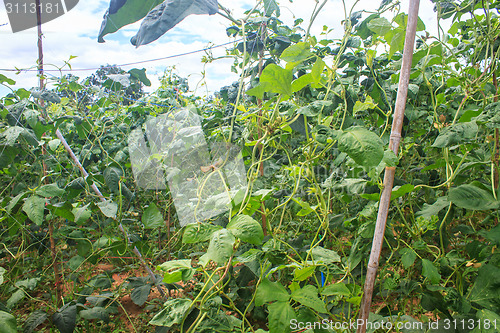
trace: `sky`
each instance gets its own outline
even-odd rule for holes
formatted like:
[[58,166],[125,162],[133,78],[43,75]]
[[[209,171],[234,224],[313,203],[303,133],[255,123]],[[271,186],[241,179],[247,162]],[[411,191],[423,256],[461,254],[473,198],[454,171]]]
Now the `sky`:
[[[210,45],[216,45],[234,41],[226,35],[226,28],[234,24],[219,15],[193,15],[189,16],[155,42],[137,48],[130,44],[130,38],[135,35],[140,25],[140,21],[122,28],[118,32],[105,36],[106,43],[97,43],[97,37],[103,16],[109,5],[109,0],[80,0],[76,7],[62,16],[42,25],[45,69],[56,69],[63,66],[70,56],[77,56],[69,62],[73,69],[93,69],[85,71],[75,71],[71,73],[83,78],[92,74],[98,66],[108,64],[117,65],[165,57],[202,49]],[[176,72],[182,77],[188,78],[190,90],[201,96],[208,95],[237,80],[237,74],[231,73],[232,59],[222,59],[205,65],[201,61],[204,52],[190,55],[130,66],[123,66],[124,71],[134,68],[146,68],[148,76],[153,84],[149,92],[160,86],[158,78],[168,67],[175,66]],[[27,89],[38,85],[35,71],[17,73],[4,71],[1,69],[28,68],[36,68],[37,52],[37,29],[33,28],[20,32],[13,33],[8,23],[6,8],[0,3],[0,73],[16,81],[14,88],[23,87]],[[328,38],[340,38],[343,34],[341,22],[344,18],[341,0],[329,0],[315,21],[311,31],[312,35],[319,36],[325,24],[332,30]],[[280,0],[281,14],[280,19],[290,26],[296,18],[304,18],[303,28],[307,28],[316,0]],[[427,30],[432,34],[436,34],[436,14],[430,0],[421,0],[419,15],[426,25]],[[253,7],[255,0],[218,0],[221,5],[231,10],[235,18],[242,18],[244,11]],[[381,2],[377,0],[360,0],[353,10],[375,10]],[[211,51],[215,57],[225,56],[224,46]],[[401,0],[401,10],[407,12],[409,0]],[[9,90],[0,85],[0,96],[4,96]],[[354,0],[345,0],[348,8],[354,4]],[[59,76],[59,72],[46,72],[51,76]]]

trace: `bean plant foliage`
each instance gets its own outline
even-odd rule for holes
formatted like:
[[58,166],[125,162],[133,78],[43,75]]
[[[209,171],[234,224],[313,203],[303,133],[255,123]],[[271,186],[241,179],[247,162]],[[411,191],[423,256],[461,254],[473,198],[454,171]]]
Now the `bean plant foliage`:
[[[100,71],[85,80],[69,74],[52,80],[51,89],[14,89],[0,100],[0,232],[0,326],[2,332],[31,331],[90,332],[341,332],[356,330],[338,325],[357,319],[385,167],[396,167],[396,176],[370,319],[371,323],[393,322],[422,323],[420,332],[498,332],[500,324],[500,239],[498,185],[500,106],[498,100],[500,1],[435,1],[439,30],[434,37],[419,20],[401,146],[396,155],[388,147],[407,20],[398,3],[384,0],[375,13],[345,7],[344,36],[334,40],[328,27],[314,37],[301,18],[289,23],[280,20],[280,4],[273,0],[260,1],[239,20],[220,4],[210,0],[112,1],[98,38],[145,17],[134,43],[138,46],[155,40],[190,14],[213,14],[218,11],[228,18],[227,36],[235,43],[225,51],[234,60],[231,70],[240,74],[240,80],[207,98],[196,97],[173,69],[167,69],[156,92],[145,94],[140,87],[151,84],[143,69]],[[202,199],[225,204],[226,211],[207,220],[180,225],[171,191],[142,189],[134,179],[128,141],[131,133],[157,117],[174,117],[181,109],[198,115],[207,144],[224,143],[241,147],[248,187],[234,195],[211,195]],[[220,176],[221,162],[214,162],[186,180],[206,183]],[[158,153],[150,158],[161,163],[167,179],[185,176]],[[84,178],[57,135],[59,130],[89,175]],[[139,264],[134,246],[154,272],[154,278]],[[0,73],[0,84],[10,88],[16,81]],[[99,188],[105,198],[101,202],[91,186]],[[322,15],[319,2],[311,17]],[[208,52],[202,62],[215,61]],[[451,27],[446,32],[440,24],[443,20]]]

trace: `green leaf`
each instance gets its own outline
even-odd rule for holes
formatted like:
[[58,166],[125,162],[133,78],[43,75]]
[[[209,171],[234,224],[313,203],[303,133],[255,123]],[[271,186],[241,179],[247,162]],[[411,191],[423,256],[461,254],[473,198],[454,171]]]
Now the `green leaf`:
[[356,102],[353,109],[353,113],[356,114],[357,112],[364,111],[366,110],[375,108],[377,105],[378,104],[373,103],[373,99],[369,96],[367,96],[365,102],[356,101]]
[[151,81],[147,78],[146,73],[146,69],[144,68],[139,70],[139,69],[134,68],[134,69],[129,70],[129,72],[131,76],[136,78],[137,79],[145,85],[149,87],[150,85],[151,87]]
[[397,199],[398,198],[408,193],[411,193],[414,189],[415,188],[414,185],[410,184],[405,184],[403,185],[394,187],[391,193],[391,200]]
[[316,266],[307,266],[309,267],[301,268],[296,268],[294,271],[294,280],[297,281],[303,281],[309,278],[314,272],[316,268]]
[[53,322],[58,329],[62,333],[72,333],[74,330],[76,325],[77,307],[76,305],[68,305],[70,306],[65,306],[55,313],[52,318]]
[[26,131],[25,129],[19,126],[13,126],[8,128],[1,134],[4,139],[5,137],[5,141],[8,146],[14,146],[19,136]]
[[327,249],[324,248],[320,246],[316,246],[310,251],[313,259],[315,263],[320,263],[329,264],[335,262],[339,262],[342,260],[341,259],[337,252]]
[[346,153],[357,163],[362,166],[374,166],[378,165],[384,156],[384,145],[380,138],[375,134],[362,127],[353,127],[343,132],[338,141],[338,146],[339,150]]
[[16,206],[19,202],[28,192],[22,192],[10,200],[6,208],[7,213],[11,213],[12,211]]
[[0,84],[5,83],[9,84],[10,85],[15,85],[16,82],[15,81],[11,79],[6,77],[5,75],[1,74],[0,75]]
[[264,236],[262,228],[260,224],[256,220],[249,216],[241,214],[233,218],[229,224],[225,227],[236,237],[242,240],[251,244],[257,245],[261,244]]
[[271,64],[266,66],[262,72],[260,79],[260,83],[264,86],[267,92],[276,93],[291,96],[293,92],[292,91],[291,82],[292,84],[293,76],[292,71],[283,68],[275,64]]
[[299,91],[312,82],[313,78],[311,73],[306,73],[308,74],[303,75],[296,79],[292,82],[292,91],[295,92]]
[[182,242],[187,244],[191,244],[203,242],[209,240],[213,232],[221,229],[223,227],[205,223],[198,223],[196,224],[189,224],[185,226],[183,235]]
[[18,302],[25,298],[26,294],[25,293],[22,289],[19,288],[12,294],[6,302],[6,307],[9,309],[13,309]]
[[448,200],[450,201],[458,207],[473,210],[486,210],[498,208],[499,203],[493,196],[490,192],[482,188],[469,184],[465,184],[458,187],[450,189],[448,196]]
[[280,57],[283,60],[287,62],[291,62],[295,63],[304,61],[308,59],[311,55],[310,47],[309,43],[304,42],[300,42],[298,43],[290,46],[283,51]]
[[0,311],[0,325],[2,332],[3,333],[17,333],[17,325],[16,318],[12,315],[4,311]]
[[113,218],[115,217],[118,210],[118,206],[114,201],[110,200],[105,200],[107,201],[99,202],[97,205],[101,211],[106,217]]
[[291,297],[294,300],[305,306],[309,307],[318,312],[323,313],[328,313],[327,308],[326,310],[325,304],[318,296],[318,289],[311,285],[307,285],[302,288],[292,292]]
[[[179,23],[185,18],[190,15],[200,15],[204,14],[213,15],[218,12],[218,4],[217,0],[172,0],[162,2],[148,13],[142,22],[139,30],[135,36],[131,38],[131,43],[137,47],[150,43],[156,40]],[[140,0],[134,0],[137,2]]]
[[170,299],[165,302],[161,311],[155,315],[149,323],[150,325],[171,327],[175,324],[181,324],[182,320],[187,313],[192,303],[191,299],[178,298]]
[[88,208],[88,204],[82,207],[77,207],[72,210],[72,212],[74,216],[74,222],[80,225],[84,223],[90,218],[92,213],[91,212]]
[[98,40],[100,43],[104,42],[104,36],[110,33],[114,33],[124,26],[135,22],[145,17],[151,9],[163,2],[165,0],[126,0],[124,1],[110,1],[110,6],[104,17],[98,36]]
[[85,309],[80,311],[79,314],[80,317],[86,320],[101,320],[107,323],[109,320],[109,311],[107,308],[99,306],[95,306],[95,307],[89,309]]
[[45,311],[41,310],[37,310],[33,312],[32,312],[29,317],[25,321],[23,329],[23,333],[29,333],[34,332],[37,327],[41,324],[48,318],[48,314]]
[[164,263],[158,266],[157,265],[157,270],[164,272],[164,277],[163,282],[168,283],[173,283],[181,281],[181,280],[186,281],[190,280],[194,275],[194,270],[191,265],[191,260],[187,259],[182,260],[171,260]]
[[229,230],[225,229],[221,229],[213,233],[211,237],[207,253],[200,258],[200,263],[204,266],[211,260],[215,261],[216,263],[221,264],[225,262],[230,258],[233,253],[233,246],[235,241],[235,237]]
[[371,20],[367,23],[367,25],[368,29],[380,36],[383,36],[392,29],[392,26],[390,22],[385,18],[375,18]]
[[261,306],[266,303],[277,301],[282,302],[288,302],[290,296],[284,286],[277,282],[272,282],[265,278],[264,278],[257,288],[255,299],[256,306]]
[[276,11],[276,16],[279,17],[280,15],[280,10],[279,6],[275,0],[264,0],[264,10],[265,14],[267,17],[271,17],[274,11],[275,13]]
[[35,195],[28,198],[25,201],[22,208],[27,215],[29,219],[33,221],[35,224],[40,225],[43,223],[45,205],[46,201],[45,199]]
[[422,217],[426,219],[430,219],[433,216],[437,216],[440,211],[446,207],[448,207],[450,203],[447,196],[442,196],[437,199],[432,205],[430,205],[426,203],[424,204],[422,210],[416,213],[417,218],[418,217]]
[[133,301],[136,305],[141,306],[146,302],[151,290],[151,284],[145,284],[145,285],[137,287],[133,289],[130,296],[132,301]]
[[436,284],[440,282],[441,276],[437,267],[430,261],[426,259],[422,259],[422,275],[427,278],[428,278],[431,283]]
[[6,271],[5,268],[1,267],[0,268],[0,285],[3,284],[4,280],[4,275]]
[[347,296],[351,295],[351,291],[349,289],[345,284],[340,282],[340,283],[331,284],[327,286],[321,291],[321,295],[328,296],[336,295]]
[[399,251],[402,256],[401,259],[401,261],[403,265],[403,267],[407,269],[413,265],[415,261],[417,256],[415,251],[412,249],[408,248],[404,248]]
[[436,139],[432,146],[432,147],[441,148],[447,147],[461,143],[469,141],[475,138],[478,132],[478,127],[475,121],[471,122],[457,123],[447,127],[442,130]]
[[158,209],[154,203],[151,203],[148,207],[144,212],[142,216],[141,220],[144,225],[145,229],[150,229],[159,228],[165,225],[165,222],[163,218],[162,214]]
[[287,302],[274,302],[268,306],[269,313],[268,317],[269,325],[269,333],[287,333],[291,332],[290,324],[291,320],[295,318],[296,314],[290,304],[286,301]]
[[58,187],[57,184],[53,183],[54,184],[50,184],[44,185],[36,189],[35,193],[43,197],[49,197],[62,196],[65,192],[65,190]]
[[500,309],[498,302],[500,298],[500,268],[497,267],[491,264],[486,264],[481,266],[473,286],[470,291],[469,301],[479,305],[490,310],[499,311]]
[[384,37],[389,44],[390,45],[389,56],[389,60],[396,52],[404,50],[403,49],[405,40],[405,30],[402,28],[396,28],[384,34]]

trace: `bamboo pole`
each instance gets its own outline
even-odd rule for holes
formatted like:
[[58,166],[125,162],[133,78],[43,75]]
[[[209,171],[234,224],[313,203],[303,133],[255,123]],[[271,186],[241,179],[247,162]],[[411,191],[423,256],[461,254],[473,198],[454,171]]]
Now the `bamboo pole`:
[[[393,185],[395,172],[395,167],[386,167],[384,177],[384,186],[381,195],[378,214],[376,224],[370,257],[367,269],[367,274],[365,282],[363,298],[357,323],[357,333],[365,333],[372,300],[374,286],[378,268],[381,251],[383,243],[386,224]],[[420,0],[410,0],[409,9],[404,48],[394,115],[389,144],[389,148],[397,155],[401,138],[401,132],[403,124],[406,101],[414,48],[417,22],[418,18],[419,4]]]

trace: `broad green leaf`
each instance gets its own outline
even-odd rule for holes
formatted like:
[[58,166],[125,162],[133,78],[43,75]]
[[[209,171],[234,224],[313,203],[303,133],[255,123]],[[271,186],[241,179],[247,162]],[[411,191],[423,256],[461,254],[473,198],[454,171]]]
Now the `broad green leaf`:
[[347,296],[351,295],[351,291],[349,289],[345,284],[340,282],[341,283],[337,283],[331,284],[323,288],[322,292],[321,290],[321,295],[328,296],[336,295]]
[[294,80],[292,83],[292,91],[295,92],[299,91],[312,82],[313,78],[311,73],[307,73]]
[[265,0],[263,1],[264,5],[264,10],[265,14],[267,17],[271,17],[274,11],[275,13],[276,11],[276,17],[279,17],[280,15],[280,9],[278,3],[275,1],[277,0]]
[[48,143],[49,148],[53,151],[54,151],[58,148],[61,143],[61,140],[57,139],[52,139],[54,140],[50,140]]
[[422,217],[428,219],[429,219],[433,216],[437,216],[439,212],[450,204],[450,203],[447,196],[442,196],[437,199],[432,205],[430,205],[426,203],[424,204],[422,210],[416,213],[417,218],[418,217]]
[[231,221],[226,227],[236,237],[242,240],[251,244],[257,245],[261,244],[264,236],[262,228],[260,224],[256,220],[251,217],[247,215],[239,215],[234,217]]
[[341,261],[340,257],[337,252],[327,249],[324,248],[320,246],[316,246],[310,252],[315,263],[320,263],[329,264],[335,262],[339,262]]
[[0,325],[2,332],[3,333],[17,333],[17,325],[16,318],[12,315],[4,311],[0,311]]
[[401,262],[403,265],[403,267],[407,269],[413,265],[415,261],[417,256],[415,251],[412,249],[408,248],[404,248],[399,251],[399,252],[402,256],[401,257]]
[[447,147],[474,139],[478,132],[478,127],[475,121],[471,122],[461,123],[454,124],[443,129],[438,136],[432,146],[432,147],[441,148]]
[[311,74],[312,81],[315,83],[319,83],[321,80],[321,75],[326,65],[322,58],[318,57],[316,61],[312,67],[311,71],[310,75]]
[[403,185],[394,187],[391,193],[391,200],[397,199],[398,198],[408,193],[411,193],[414,189],[415,188],[414,185],[410,184],[405,184]]
[[37,310],[33,312],[32,312],[28,318],[26,320],[23,327],[23,333],[29,333],[34,332],[37,327],[44,322],[48,318],[48,314],[45,311],[41,310]]
[[299,199],[292,198],[292,200],[293,200],[302,207],[300,211],[296,214],[299,216],[305,216],[309,214],[315,210],[309,205],[310,204]]
[[163,282],[168,283],[172,283],[182,281],[180,280],[186,281],[191,280],[194,274],[194,270],[191,265],[191,260],[187,259],[181,260],[171,260],[164,263],[158,266],[157,265],[157,270],[164,272],[164,277]]
[[6,271],[5,268],[1,267],[0,268],[0,285],[3,284],[4,280],[4,275]]
[[204,266],[211,260],[219,264],[226,262],[230,258],[233,253],[233,246],[235,241],[235,237],[229,230],[225,229],[220,230],[216,231],[212,234],[207,252],[207,253],[200,258],[200,263]]
[[145,229],[150,229],[159,228],[165,225],[165,222],[161,213],[153,202],[148,207],[144,212],[142,216],[141,220],[144,225]]
[[52,318],[53,322],[58,329],[62,333],[72,333],[74,330],[76,325],[77,309],[77,305],[68,305],[70,306],[65,306],[54,314]]
[[0,84],[5,83],[9,84],[10,85],[14,85],[16,82],[13,80],[9,78],[2,74],[0,74]]
[[476,118],[477,123],[481,124],[485,124],[487,128],[500,128],[500,102],[495,102],[489,104],[485,107],[483,112]]
[[137,47],[150,43],[156,40],[179,23],[185,18],[190,15],[200,15],[204,14],[213,15],[218,12],[218,4],[217,0],[172,0],[162,2],[148,13],[142,22],[139,30],[135,36],[131,38],[131,43]]
[[97,205],[101,211],[106,217],[113,218],[115,217],[118,210],[118,206],[114,201],[110,200],[105,200],[107,201],[99,202]]
[[384,145],[380,138],[375,134],[362,127],[354,127],[344,131],[338,140],[338,146],[339,150],[346,153],[358,164],[365,167],[378,165],[384,156]]
[[22,192],[10,200],[6,208],[6,211],[9,213],[13,212],[12,211],[19,202],[28,192]]
[[486,264],[481,266],[473,286],[470,291],[469,297],[469,301],[491,310],[499,310],[498,305],[498,301],[500,298],[500,277],[500,268],[497,267],[491,264]]
[[190,244],[198,243],[206,241],[210,239],[213,232],[221,229],[223,227],[205,223],[198,223],[196,224],[188,224],[184,229],[182,240],[183,243]]
[[57,184],[53,183],[54,184],[50,184],[44,185],[36,189],[35,193],[43,197],[49,197],[62,196],[65,192],[65,190],[58,187]]
[[26,131],[25,129],[19,126],[13,126],[8,128],[1,134],[4,139],[5,137],[5,141],[8,146],[14,146],[19,136]]
[[110,0],[110,4],[109,8],[104,16],[97,40],[102,43],[104,41],[103,37],[110,33],[114,33],[124,26],[135,22],[145,17],[149,11],[164,1],[165,0]]
[[82,207],[77,207],[72,210],[72,212],[74,216],[74,222],[80,225],[81,225],[87,221],[91,216],[91,212],[88,208],[88,204]]
[[269,325],[269,333],[291,333],[290,323],[296,316],[295,312],[291,306],[288,302],[279,301],[273,303],[268,306],[269,313],[268,317]]
[[375,108],[378,105],[374,103],[373,104],[373,99],[369,96],[367,96],[365,102],[356,101],[356,102],[353,109],[353,113],[355,114],[358,112],[367,110]]
[[13,309],[19,301],[20,301],[25,298],[26,295],[24,291],[20,288],[13,292],[12,294],[6,302],[5,304],[8,309]]
[[427,278],[428,278],[431,283],[436,284],[440,282],[441,276],[437,267],[430,261],[426,259],[422,259],[422,275]]
[[458,187],[450,189],[448,196],[448,200],[450,201],[458,207],[473,210],[486,210],[498,208],[499,203],[493,196],[490,192],[486,190],[476,186],[469,184],[465,184]]
[[384,35],[384,37],[389,44],[390,45],[389,56],[389,60],[397,51],[402,51],[404,47],[405,37],[405,30],[402,28],[396,28],[392,30],[391,30]]
[[292,84],[293,76],[292,71],[283,68],[275,64],[270,64],[264,68],[260,78],[260,83],[263,84],[267,92],[276,93],[291,96],[293,92],[292,91],[291,82]]
[[40,225],[43,223],[45,205],[46,201],[45,199],[35,195],[26,199],[23,205],[22,210],[27,214],[28,218],[34,222],[35,224]]
[[263,99],[266,92],[270,92],[271,90],[271,84],[267,82],[265,83],[261,82],[256,86],[246,91],[246,94],[250,96],[254,96],[260,99]]
[[141,306],[146,302],[151,290],[151,283],[150,285],[149,283],[142,286],[139,286],[133,289],[130,296],[132,301],[136,304],[136,305]]
[[307,59],[311,56],[310,46],[309,43],[304,42],[300,42],[298,43],[290,46],[283,51],[280,57],[283,60],[287,62],[291,62],[295,63],[297,62],[301,62]]
[[181,324],[182,320],[187,313],[192,303],[191,299],[179,298],[170,299],[165,302],[161,311],[155,315],[149,323],[150,325],[171,327],[175,324]]
[[294,280],[299,281],[303,281],[309,278],[314,272],[316,268],[316,266],[307,266],[309,267],[301,268],[296,268],[294,271]]
[[149,87],[150,85],[151,87],[151,81],[147,78],[146,74],[146,70],[145,68],[141,69],[134,68],[134,69],[129,70],[130,75],[133,77],[137,78],[140,82]]
[[257,288],[255,299],[255,304],[260,307],[266,303],[277,301],[282,302],[288,302],[290,296],[284,286],[277,282],[271,282],[265,277],[261,282]]
[[392,26],[390,22],[385,18],[375,18],[371,20],[367,23],[367,25],[368,29],[380,36],[383,36],[392,29]]
[[323,313],[328,313],[327,308],[326,310],[325,304],[318,296],[318,289],[311,285],[307,285],[302,288],[292,292],[291,297],[294,300],[305,306],[309,307],[318,312]]

